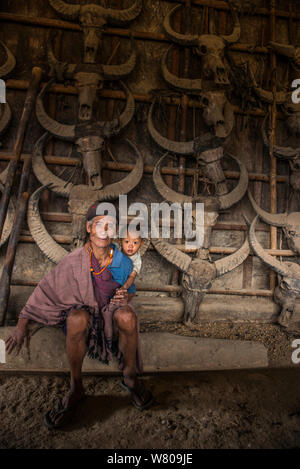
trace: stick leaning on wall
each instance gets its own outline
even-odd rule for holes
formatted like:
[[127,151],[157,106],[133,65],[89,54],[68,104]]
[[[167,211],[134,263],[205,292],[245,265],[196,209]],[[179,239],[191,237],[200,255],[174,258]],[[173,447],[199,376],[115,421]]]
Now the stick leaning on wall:
[[[10,291],[10,283],[21,226],[25,216],[29,195],[27,191],[31,167],[31,155],[24,162],[22,172],[18,196],[17,208],[13,225],[13,229],[11,233],[5,258],[5,262],[0,282],[0,326],[4,326]],[[42,69],[35,66],[32,70],[32,79],[26,95],[22,114],[17,133],[16,142],[14,148],[14,157],[9,165],[5,185],[0,204],[0,239],[2,233],[15,176],[22,152],[27,126],[33,109],[37,94],[39,90],[42,77]]]

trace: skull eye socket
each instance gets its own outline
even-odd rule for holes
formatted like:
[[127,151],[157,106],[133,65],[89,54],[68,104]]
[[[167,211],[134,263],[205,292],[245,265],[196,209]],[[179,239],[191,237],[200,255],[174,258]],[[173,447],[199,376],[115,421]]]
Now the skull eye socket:
[[209,99],[205,97],[202,99],[202,104],[206,106],[210,105],[209,104]]
[[205,45],[201,45],[199,49],[202,55],[203,53],[203,55],[207,54],[207,47]]

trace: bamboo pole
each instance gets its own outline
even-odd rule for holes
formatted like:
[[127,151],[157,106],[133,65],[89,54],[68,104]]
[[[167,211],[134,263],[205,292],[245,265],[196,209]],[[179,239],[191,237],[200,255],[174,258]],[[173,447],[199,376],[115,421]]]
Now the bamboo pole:
[[[259,290],[249,290],[240,289],[242,290],[220,289],[211,289],[205,293],[208,294],[230,295],[241,296],[250,296],[273,297],[273,291],[263,289]],[[170,293],[181,293],[183,287],[174,285],[163,285],[159,286],[157,285],[137,284],[136,287],[137,291],[163,292]],[[40,282],[32,280],[13,279],[10,285],[19,286],[35,286]]]
[[10,284],[11,278],[16,252],[17,245],[19,240],[19,235],[21,228],[26,212],[29,195],[28,193],[24,193],[18,201],[18,205],[16,213],[14,220],[14,228],[10,236],[1,277],[0,286],[0,326],[4,326],[5,322],[8,303],[10,291]]
[[[79,159],[60,156],[49,155],[44,157],[45,162],[50,165],[75,166],[78,164]],[[103,169],[106,170],[122,172],[131,172],[135,165],[131,163],[120,163],[107,161],[103,163]],[[181,170],[177,167],[167,167],[161,167],[161,173],[168,175],[179,175],[182,171],[187,176],[193,177],[196,170],[192,168],[186,168]],[[270,182],[270,174],[254,173],[249,173],[249,180],[253,181]],[[11,152],[0,151],[0,161],[8,161],[14,158]],[[239,179],[241,173],[234,171],[225,171],[224,173],[227,179]],[[289,180],[288,176],[277,175],[276,177],[277,183],[287,183]],[[144,174],[152,174],[154,166],[150,165],[145,165],[144,170]],[[23,160],[29,155],[25,153],[21,155],[21,160]]]
[[[71,95],[78,95],[78,90],[74,86],[65,86],[61,84],[53,84],[49,89],[49,93],[55,93]],[[126,96],[124,92],[120,90],[112,90],[104,89],[100,91],[100,98],[122,100],[126,100]],[[15,80],[11,79],[6,81],[6,88],[11,89],[26,90],[28,87],[28,81],[24,80]],[[234,105],[233,110],[235,114],[248,115],[256,117],[265,117],[266,113],[260,109],[253,110],[246,113],[239,107]],[[154,97],[150,94],[132,93],[134,98],[137,102],[152,103]],[[176,107],[180,106],[180,99],[176,98],[170,98],[164,97],[163,99],[166,104],[170,106]],[[187,107],[201,109],[201,105],[198,100],[189,99]],[[284,113],[277,113],[277,117],[283,120],[285,119]],[[41,84],[45,85],[46,83]]]
[[[213,246],[209,248],[209,253],[219,255],[223,254],[225,255],[229,255],[236,252],[237,248],[218,246]],[[286,249],[287,250],[279,249],[265,249],[265,252],[273,256],[294,257],[295,253],[293,251]],[[53,234],[52,237],[57,243],[62,244],[68,245],[72,243],[72,239],[71,236],[65,235],[57,235]],[[29,243],[35,243],[34,239],[31,236],[28,231],[22,230],[20,237],[20,242]],[[176,248],[180,251],[187,253],[193,253],[198,250],[195,248],[186,248],[184,244],[176,244]],[[154,248],[150,246],[147,250],[154,250]],[[250,252],[250,257],[254,253]],[[51,217],[53,222],[53,215],[52,217]],[[130,217],[127,218],[130,219]]]
[[[274,144],[276,140],[276,55],[272,50],[271,57],[272,88],[273,96],[273,102],[270,106],[271,126],[269,154],[270,158],[270,213],[277,213],[277,193],[276,174],[277,162],[273,152],[274,150]],[[270,32],[272,42],[276,40],[275,33],[275,0],[270,0]],[[270,230],[270,249],[276,249],[277,245],[277,228],[271,225]],[[275,271],[270,270],[270,288],[273,292],[275,288],[276,276]]]

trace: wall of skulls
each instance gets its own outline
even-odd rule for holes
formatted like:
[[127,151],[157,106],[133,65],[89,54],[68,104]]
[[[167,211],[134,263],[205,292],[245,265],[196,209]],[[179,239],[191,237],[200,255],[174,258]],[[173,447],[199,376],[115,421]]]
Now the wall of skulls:
[[[137,60],[130,74],[121,78],[135,98],[135,112],[129,124],[118,133],[106,135],[101,153],[104,166],[101,175],[104,187],[121,180],[128,172],[106,169],[110,162],[135,164],[137,157],[124,139],[132,141],[142,157],[144,168],[142,179],[128,194],[128,202],[160,202],[165,199],[153,182],[152,170],[167,149],[150,135],[148,125],[150,105],[155,101],[153,124],[163,138],[183,143],[197,140],[200,150],[182,152],[170,151],[171,158],[163,159],[162,167],[177,168],[181,163],[187,170],[198,167],[199,182],[195,187],[195,176],[164,176],[164,181],[175,191],[189,196],[204,195],[216,198],[230,192],[238,185],[240,166],[226,154],[234,155],[245,167],[250,177],[249,188],[259,206],[270,213],[270,186],[268,180],[271,170],[269,150],[262,137],[264,118],[272,106],[258,90],[271,90],[274,77],[271,72],[271,62],[275,59],[277,92],[289,90],[293,78],[300,74],[296,61],[267,46],[272,38],[270,9],[272,2],[257,0],[250,5],[246,2],[193,2],[190,11],[183,2],[143,0],[141,11],[136,18],[126,23],[107,20],[95,57],[85,59],[83,31],[78,29],[79,15],[63,15],[48,2],[34,0],[14,2],[3,0],[0,7],[1,39],[15,57],[16,65],[4,79],[7,84],[7,99],[13,113],[10,123],[1,136],[0,169],[4,170],[7,164],[4,156],[12,151],[23,106],[26,86],[33,66],[39,66],[44,70],[43,84],[53,78],[60,87],[57,92],[45,95],[43,102],[47,113],[60,123],[70,125],[86,125],[78,105],[78,94],[74,93],[75,75],[68,71],[67,64],[77,64],[76,73],[88,72],[101,75],[99,64],[114,65],[125,63],[134,49]],[[209,239],[210,261],[217,261],[241,247],[248,232],[243,215],[252,221],[255,213],[246,192],[228,208],[218,208],[219,216]],[[270,291],[270,268],[256,256],[251,255],[232,271],[212,280],[211,289],[223,296],[225,290],[242,290],[246,293],[255,290]],[[19,242],[12,279],[14,284],[40,280],[54,265],[33,242]],[[299,211],[296,158],[293,152],[293,158],[276,158],[276,194],[277,213]],[[118,80],[103,79],[97,90],[98,100],[92,111],[94,122],[112,121],[120,116],[125,106],[123,89]],[[175,267],[154,248],[144,254],[142,271],[138,283],[157,286],[171,285]],[[291,10],[294,20],[279,14],[275,18],[273,37],[277,43],[298,45],[300,41],[299,15],[294,1]],[[299,114],[299,109],[290,110],[282,103],[277,105],[276,144],[281,147],[299,147],[299,133],[286,125],[291,112]],[[75,142],[53,137],[44,145],[44,155],[55,155],[72,159],[82,157]],[[90,184],[84,166],[51,164],[48,168],[61,179],[76,184]],[[197,156],[220,146],[225,152],[219,163],[227,179],[225,190],[218,169],[213,169],[214,182]],[[47,189],[41,196],[39,207],[42,213],[69,212],[68,200]],[[45,131],[34,113],[27,130],[23,153],[32,153],[37,141]],[[49,221],[46,215],[44,223],[50,234],[72,238],[72,223]],[[270,224],[264,223],[261,217],[256,226],[256,237],[264,248],[270,248]],[[136,2],[130,1],[108,0],[96,3],[110,9],[128,9]],[[276,249],[290,250],[286,234],[278,224]],[[233,110],[232,119],[229,112],[224,116],[224,102],[209,110],[216,102],[215,94],[226,97]],[[30,180],[31,194],[42,184],[33,170]],[[80,21],[91,22],[100,31],[95,12]],[[227,41],[234,31],[234,13],[239,21],[240,32]],[[89,5],[87,0],[66,0],[66,5]],[[181,3],[168,22],[173,31],[166,31],[166,19],[173,8]],[[161,61],[164,56],[166,70],[173,75],[169,81],[163,75]],[[275,11],[286,11],[286,2],[276,0]],[[294,245],[294,252],[280,260],[297,261],[297,249]],[[8,59],[5,49],[0,47],[0,66]],[[54,66],[49,63],[50,44],[57,62]],[[186,81],[174,82],[174,78],[189,79],[194,90],[186,88]],[[28,224],[24,222],[22,235],[30,235]],[[211,136],[207,144],[200,139],[209,131]],[[0,252],[2,265],[5,253],[5,244]],[[167,295],[166,292],[147,292],[154,295]],[[31,22],[22,20],[21,16],[35,19]],[[64,249],[70,249],[70,244],[63,244]],[[216,120],[220,108],[223,114]],[[291,184],[291,174],[297,183]],[[46,19],[63,22],[55,24]],[[186,109],[184,101],[190,101]],[[208,8],[212,3],[217,8]]]

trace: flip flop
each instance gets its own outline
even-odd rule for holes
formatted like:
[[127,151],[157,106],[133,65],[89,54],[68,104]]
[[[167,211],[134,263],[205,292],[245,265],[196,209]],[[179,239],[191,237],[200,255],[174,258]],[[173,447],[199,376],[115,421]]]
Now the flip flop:
[[56,429],[60,428],[70,422],[78,406],[86,397],[84,396],[76,402],[76,403],[69,407],[63,408],[63,404],[61,399],[58,404],[58,409],[56,413],[55,412],[55,417],[64,416],[63,418],[62,418],[56,423],[51,419],[50,414],[51,413],[53,409],[48,411],[45,415],[44,418],[44,424],[50,429]]
[[136,402],[132,395],[133,394],[139,394],[133,389],[135,388],[131,388],[125,384],[123,380],[122,379],[120,383],[123,388],[131,394],[131,402],[134,407],[139,410],[142,411],[149,408],[154,402],[154,398],[151,392],[149,390],[149,397],[148,401],[141,405]]

